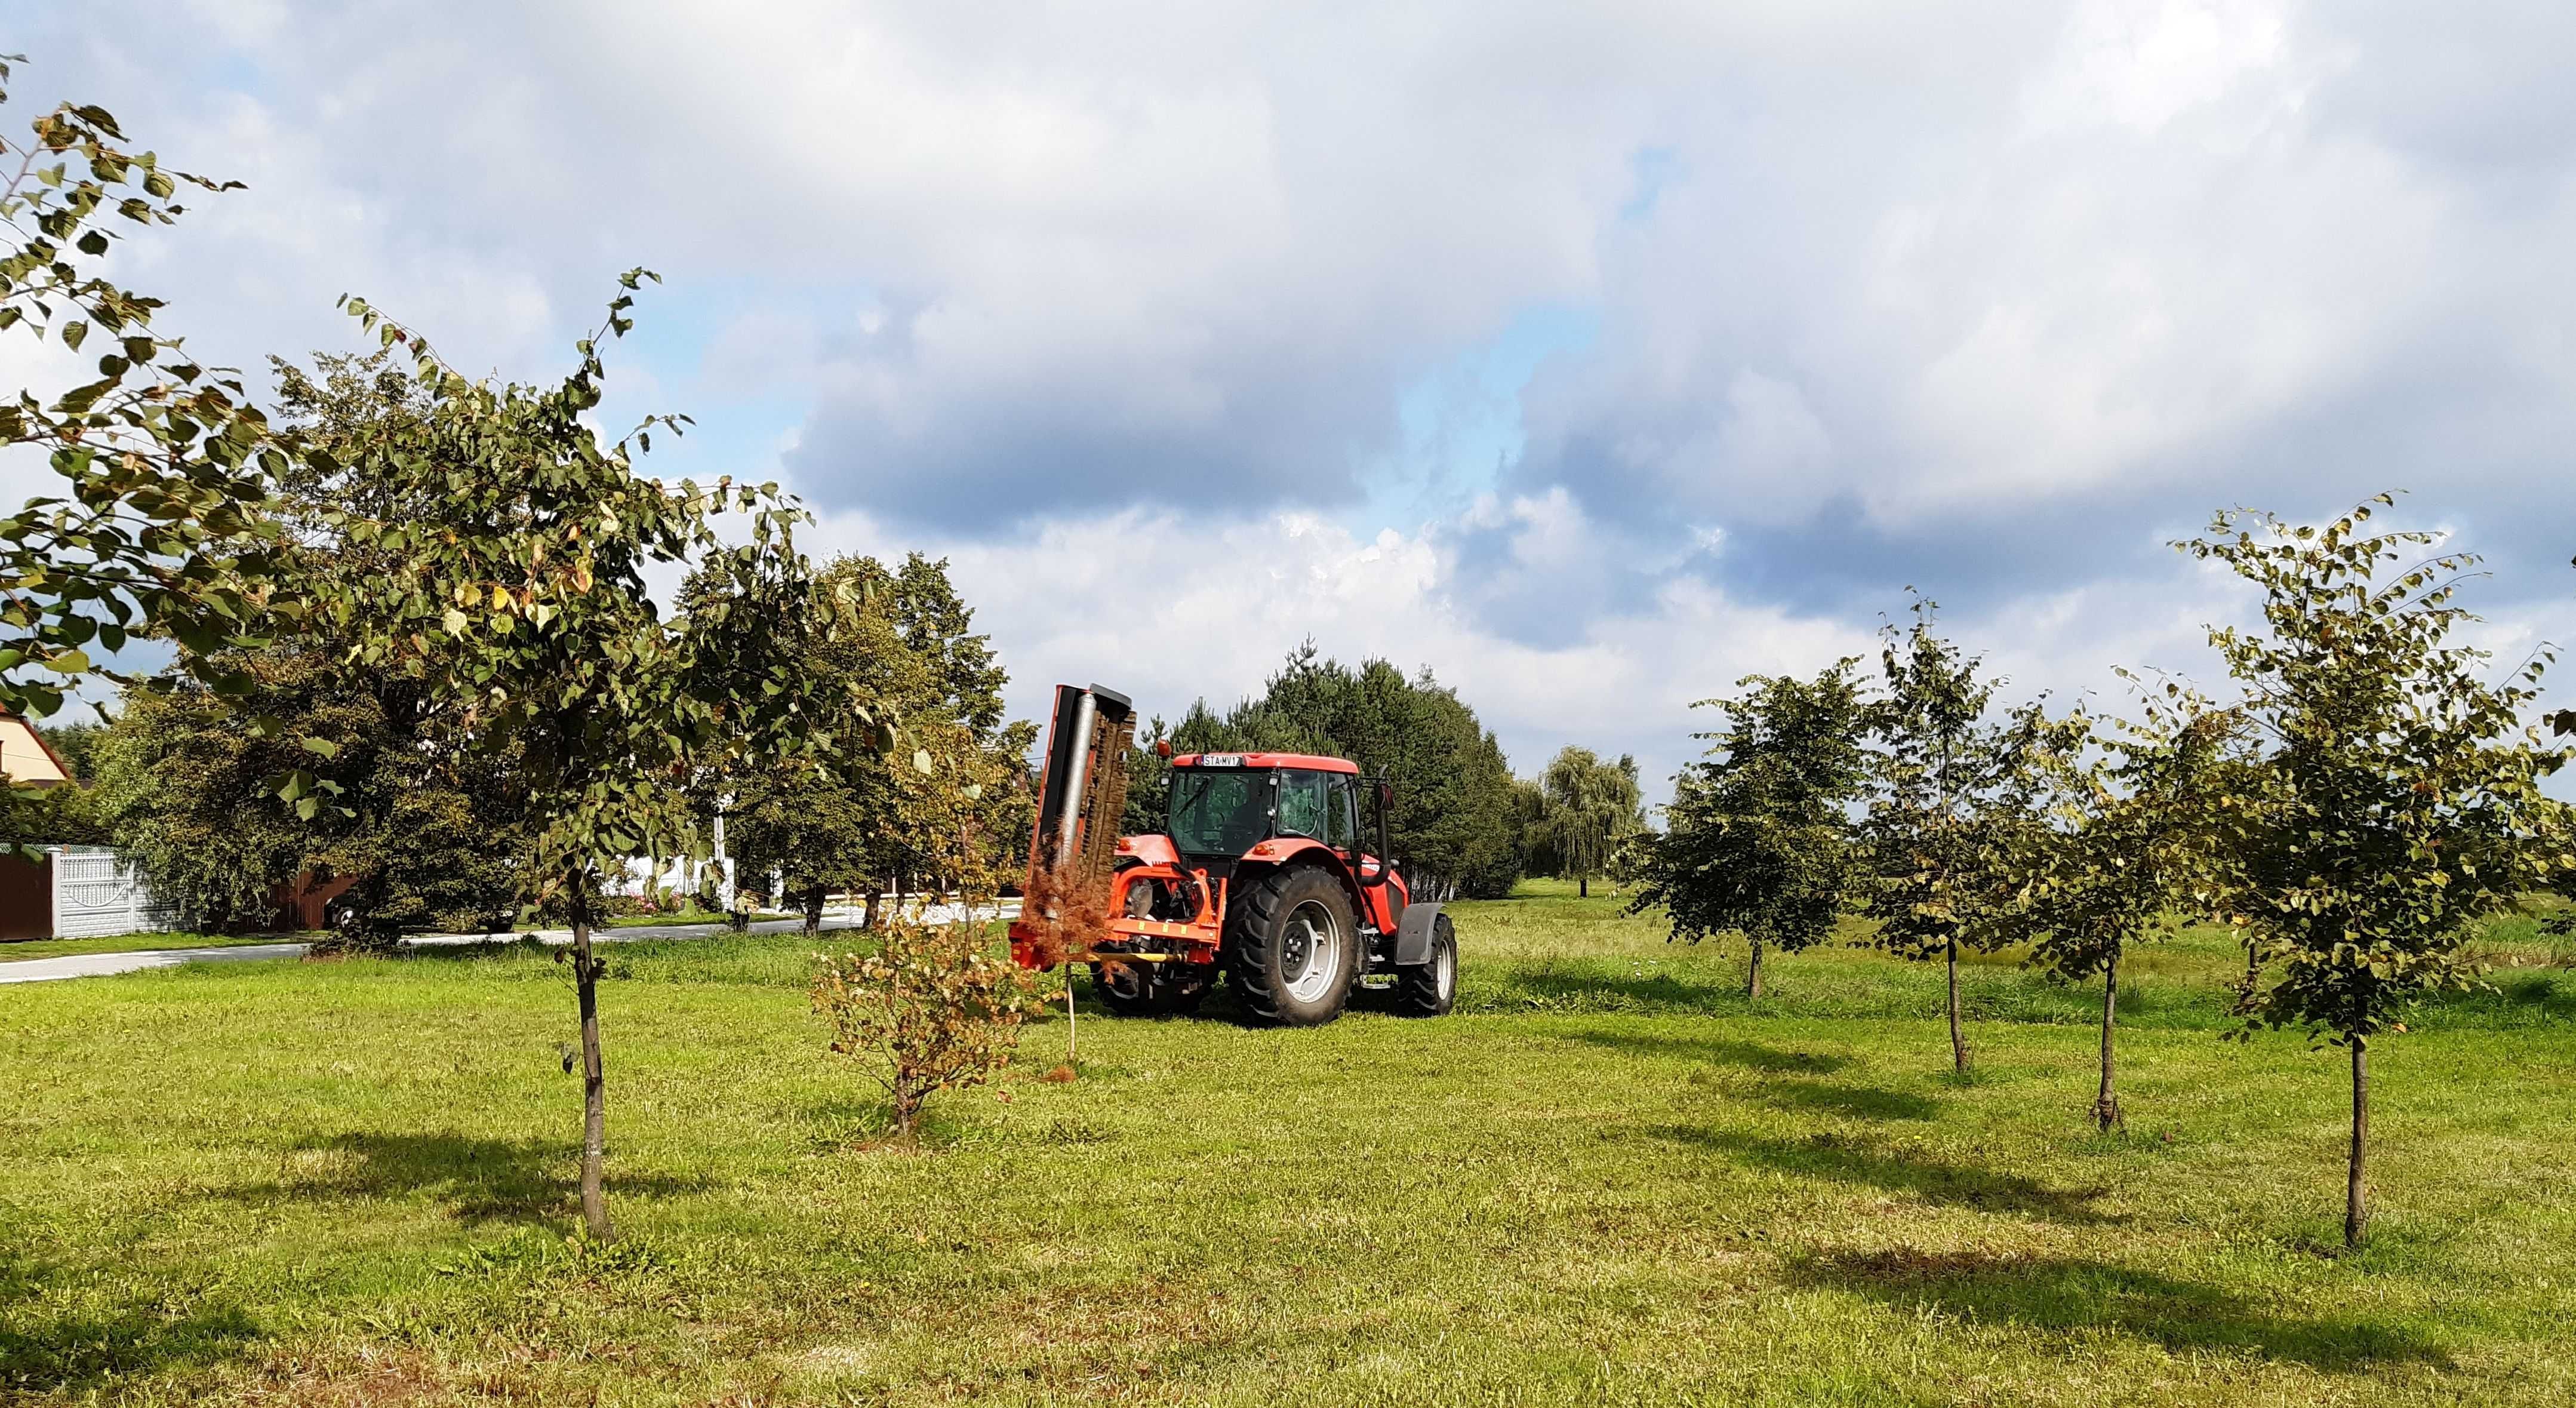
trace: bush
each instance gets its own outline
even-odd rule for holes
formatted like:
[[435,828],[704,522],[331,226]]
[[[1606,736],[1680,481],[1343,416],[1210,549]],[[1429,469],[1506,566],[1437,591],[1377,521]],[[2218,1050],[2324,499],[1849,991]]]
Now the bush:
[[889,925],[877,953],[827,956],[813,986],[813,1005],[834,1028],[830,1050],[851,1059],[888,1092],[898,1137],[914,1141],[920,1109],[936,1091],[982,1085],[1011,1061],[1025,1019],[1041,1002],[1033,976],[990,950],[977,923],[929,926],[897,921]]

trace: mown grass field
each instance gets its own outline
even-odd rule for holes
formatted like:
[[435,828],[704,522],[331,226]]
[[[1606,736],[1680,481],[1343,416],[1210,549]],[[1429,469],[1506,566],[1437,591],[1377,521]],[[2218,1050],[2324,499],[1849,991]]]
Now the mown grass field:
[[1036,1080],[1064,1051],[1062,1017],[1032,1028],[1023,1076],[938,1103],[926,1153],[864,1148],[880,1121],[874,1093],[825,1057],[803,994],[808,950],[795,937],[620,945],[605,989],[615,1245],[568,1241],[579,1086],[559,1065],[573,1005],[564,969],[525,945],[397,960],[226,965],[0,991],[9,1094],[0,1120],[0,1396],[29,1402],[1100,1403],[2567,1404],[2576,1388],[2576,970],[2531,924],[2499,926],[2500,991],[2435,1008],[2378,1051],[2377,1232],[2364,1254],[2338,1256],[2344,1067],[2291,1035],[2227,1044],[2220,981],[2239,959],[2221,935],[2190,938],[2131,966],[2124,1136],[2089,1133],[2094,999],[1997,962],[1970,973],[1978,1076],[1949,1078],[1935,971],[1843,951],[1774,962],[1762,1005],[1742,1001],[1740,955],[1665,946],[1652,923],[1552,890],[1456,910],[1467,961],[1460,1014],[1428,1023],[1363,1013],[1316,1032],[1250,1032],[1216,1019],[1123,1023],[1084,1012],[1078,1082]]

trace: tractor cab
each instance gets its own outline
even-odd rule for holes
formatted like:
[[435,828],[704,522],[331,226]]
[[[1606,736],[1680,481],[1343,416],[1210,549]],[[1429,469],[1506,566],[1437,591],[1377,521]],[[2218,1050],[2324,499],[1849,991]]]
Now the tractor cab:
[[[1450,925],[1437,904],[1413,904],[1400,870],[1387,859],[1392,787],[1343,758],[1289,753],[1204,753],[1170,757],[1163,832],[1119,837],[1112,848],[1090,824],[1094,815],[1113,825],[1124,808],[1132,710],[1122,695],[1060,686],[1032,851],[1032,890],[1054,895],[1094,889],[1105,895],[1105,940],[1092,944],[1088,956],[1103,1002],[1118,1013],[1151,1014],[1193,1009],[1222,976],[1252,1021],[1309,1026],[1333,1019],[1358,988],[1390,988],[1397,1012],[1437,1016],[1454,1001],[1456,956]],[[1014,954],[1025,964],[1045,949],[1039,929],[1054,916],[1031,915],[1012,925]]]
[[1311,755],[1250,753],[1185,755],[1171,760],[1166,831],[1176,853],[1212,865],[1230,866],[1264,843],[1318,842],[1376,873],[1377,857],[1361,855],[1362,792],[1371,798],[1376,835],[1384,836],[1386,789],[1366,787],[1353,762]]

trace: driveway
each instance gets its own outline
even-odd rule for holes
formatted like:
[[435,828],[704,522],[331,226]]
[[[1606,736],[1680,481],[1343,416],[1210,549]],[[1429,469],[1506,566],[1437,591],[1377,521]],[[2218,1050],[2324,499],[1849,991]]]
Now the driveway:
[[[300,942],[201,948],[179,948],[65,956],[0,963],[0,984],[48,981],[103,976],[196,963],[214,963],[303,957],[312,945]],[[721,923],[657,925],[593,930],[594,943],[720,936],[730,931]],[[532,939],[554,946],[572,942],[569,928],[518,933],[478,935],[414,935],[405,941],[406,948],[472,945]],[[825,932],[857,928],[860,912],[853,908],[826,912],[822,926]],[[755,935],[799,932],[800,919],[757,921],[749,927]],[[939,905],[925,911],[922,918],[935,924],[958,918],[956,905]],[[1005,900],[993,917],[1008,918],[1018,915],[1018,902]]]

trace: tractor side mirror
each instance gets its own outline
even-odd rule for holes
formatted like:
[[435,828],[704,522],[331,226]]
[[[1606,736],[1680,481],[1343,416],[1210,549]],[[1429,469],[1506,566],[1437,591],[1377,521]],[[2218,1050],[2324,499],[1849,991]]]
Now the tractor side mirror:
[[1376,785],[1376,801],[1380,811],[1391,810],[1394,799],[1394,792],[1390,782],[1379,780]]

